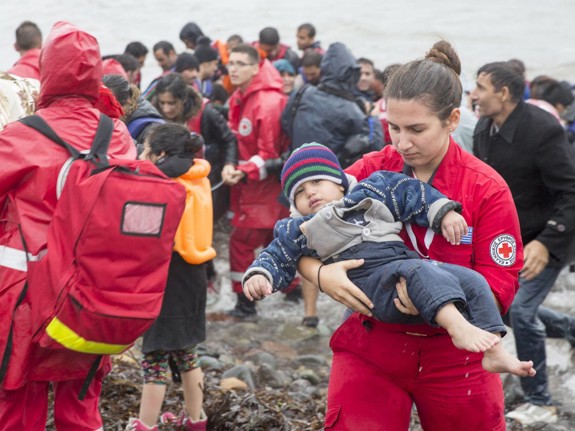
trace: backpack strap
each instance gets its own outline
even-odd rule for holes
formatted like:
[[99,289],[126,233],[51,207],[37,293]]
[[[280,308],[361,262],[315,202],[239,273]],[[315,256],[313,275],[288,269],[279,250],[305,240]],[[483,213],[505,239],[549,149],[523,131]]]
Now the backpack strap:
[[87,376],[78,395],[78,400],[83,400],[86,395],[91,383],[93,380],[97,372],[103,357],[102,355],[98,355],[94,360],[89,371]]
[[[89,153],[83,157],[86,160],[90,160],[99,167],[108,166],[107,153],[114,127],[113,122],[107,115],[101,114],[97,130]],[[78,150],[58,136],[55,132],[44,119],[37,115],[33,115],[22,118],[18,121],[29,127],[34,129],[49,139],[67,150],[74,159],[82,158],[82,154]]]
[[8,367],[9,362],[11,357],[13,345],[13,337],[14,315],[17,309],[25,298],[28,288],[28,282],[26,281],[24,286],[17,300],[16,304],[12,313],[12,317],[7,341],[0,365],[0,383],[2,382],[6,374]]
[[80,152],[66,142],[57,135],[44,119],[37,115],[32,115],[23,118],[18,121],[22,123],[29,127],[34,129],[42,134],[57,144],[67,149],[72,156],[72,157],[76,159],[80,156]]
[[298,91],[294,97],[294,102],[292,106],[290,114],[291,118],[292,124],[293,125],[294,120],[303,95],[307,89],[312,85],[308,84],[304,84]]
[[[100,167],[107,166],[109,165],[107,157],[107,154],[113,131],[114,127],[113,120],[102,112],[99,122],[95,137],[92,143],[90,152],[86,158],[86,160],[91,160]],[[97,164],[94,160],[94,157],[98,162]]]
[[[28,281],[26,281],[21,292],[18,297],[14,308],[12,312],[12,317],[9,331],[4,352],[3,351],[2,359],[0,363],[0,383],[4,380],[8,367],[12,353],[13,347],[13,336],[14,318],[16,311],[26,296],[28,289]],[[29,252],[28,254],[28,249],[20,224],[18,227],[23,247],[28,260]]]

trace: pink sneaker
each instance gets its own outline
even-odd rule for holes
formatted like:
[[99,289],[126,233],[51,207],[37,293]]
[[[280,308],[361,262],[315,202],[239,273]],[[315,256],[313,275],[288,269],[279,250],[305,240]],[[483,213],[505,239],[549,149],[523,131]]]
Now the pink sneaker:
[[160,420],[161,424],[167,424],[179,426],[183,426],[186,431],[207,431],[207,417],[204,411],[202,410],[200,420],[194,422],[190,418],[185,415],[184,411],[180,415],[176,415],[170,412],[165,412],[160,416]]
[[200,420],[194,422],[189,418],[184,419],[185,430],[190,431],[206,431],[207,429],[207,417],[204,411],[202,409]]
[[134,418],[130,418],[128,423],[125,429],[125,431],[158,431],[158,426],[156,425],[149,427],[139,420],[140,419]]
[[180,413],[180,415],[176,415],[170,412],[166,412],[160,415],[160,423],[163,425],[175,425],[179,426],[183,425],[184,421],[186,417],[184,412]]

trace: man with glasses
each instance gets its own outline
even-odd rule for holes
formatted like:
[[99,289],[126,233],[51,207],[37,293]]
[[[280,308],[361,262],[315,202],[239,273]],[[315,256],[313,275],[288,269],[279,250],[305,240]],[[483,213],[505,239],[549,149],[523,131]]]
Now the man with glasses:
[[280,121],[281,114],[286,102],[282,89],[283,82],[278,72],[268,60],[260,61],[259,53],[253,46],[241,44],[232,49],[227,67],[231,83],[237,88],[230,98],[229,121],[230,127],[237,137],[239,163],[235,170],[225,173],[223,180],[232,187],[231,208],[234,213],[232,224],[234,228],[230,238],[230,267],[233,291],[237,293],[237,302],[235,308],[227,313],[232,317],[246,321],[257,321],[255,304],[244,296],[241,284],[242,276],[253,260],[256,249],[269,243],[273,238],[273,228],[276,221],[288,215],[287,209],[277,202],[277,198],[282,193],[278,178],[269,172],[266,166],[266,161],[279,158],[282,152],[287,149],[287,144],[281,132]]

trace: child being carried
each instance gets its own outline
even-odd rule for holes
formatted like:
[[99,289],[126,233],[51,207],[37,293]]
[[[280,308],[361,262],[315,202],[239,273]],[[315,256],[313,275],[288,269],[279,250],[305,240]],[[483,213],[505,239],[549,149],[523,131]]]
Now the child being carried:
[[414,223],[440,233],[452,244],[459,244],[462,236],[468,233],[467,222],[457,211],[461,211],[461,205],[449,199],[428,184],[402,174],[384,171],[379,171],[352,187],[333,152],[321,144],[311,143],[296,149],[287,161],[282,172],[282,187],[297,217],[280,220],[274,228],[274,239],[262,252],[246,272],[242,282],[245,295],[249,300],[260,299],[288,286],[295,275],[300,257],[309,256],[319,258],[325,263],[354,259],[364,259],[363,266],[349,271],[348,276],[374,303],[373,316],[382,321],[392,323],[417,323],[414,317],[400,312],[395,305],[398,300],[395,286],[401,276],[406,279],[409,296],[425,323],[446,329],[456,347],[473,352],[484,352],[483,368],[491,372],[506,372],[522,376],[535,376],[532,361],[520,361],[502,347],[501,338],[506,331],[489,286],[479,273],[464,267],[422,259],[405,245],[399,235],[404,223]]

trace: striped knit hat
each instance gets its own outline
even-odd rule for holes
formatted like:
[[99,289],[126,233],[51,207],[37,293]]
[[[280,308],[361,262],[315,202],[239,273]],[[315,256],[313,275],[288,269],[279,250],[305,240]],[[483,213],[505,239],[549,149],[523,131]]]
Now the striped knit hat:
[[295,194],[296,189],[302,184],[307,181],[317,179],[329,180],[344,187],[346,192],[349,185],[346,175],[343,171],[335,154],[327,147],[321,144],[313,142],[305,144],[293,151],[283,167],[281,175],[281,185],[283,190],[291,205],[294,206]]

